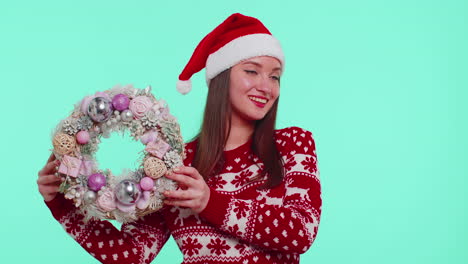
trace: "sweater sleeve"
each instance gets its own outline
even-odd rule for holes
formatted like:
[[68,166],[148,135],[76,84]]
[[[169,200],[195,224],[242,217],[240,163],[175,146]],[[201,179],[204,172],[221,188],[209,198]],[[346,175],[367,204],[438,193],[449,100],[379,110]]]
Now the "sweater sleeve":
[[318,170],[316,164],[315,144],[311,132],[296,128],[297,136],[289,135],[288,139],[278,139],[286,151],[285,170],[285,177],[282,184],[276,188],[285,188],[285,193],[281,204],[270,204],[260,200],[246,200],[235,198],[229,194],[218,192],[212,188],[208,205],[200,215],[217,227],[233,236],[268,250],[273,250],[288,253],[303,253],[309,249],[316,237],[321,214],[321,189]]
[[107,221],[91,220],[86,223],[83,221],[84,217],[75,207],[71,201],[64,198],[63,194],[59,193],[51,202],[45,202],[51,211],[54,218],[62,225],[66,232],[86,250],[90,254],[102,263],[150,263],[155,257],[168,239],[170,234],[165,224],[161,211],[156,212],[141,218],[137,221],[130,223],[123,224],[120,231],[111,223]]

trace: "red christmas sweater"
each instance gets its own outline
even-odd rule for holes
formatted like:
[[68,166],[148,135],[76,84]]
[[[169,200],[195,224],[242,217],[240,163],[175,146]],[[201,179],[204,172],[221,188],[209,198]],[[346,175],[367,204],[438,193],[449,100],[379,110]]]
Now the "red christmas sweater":
[[[167,206],[132,223],[123,224],[120,231],[107,221],[90,221],[84,224],[82,215],[78,213],[73,204],[61,195],[57,195],[55,199],[46,203],[53,215],[70,235],[89,253],[103,263],[150,263],[155,257],[172,234],[184,257],[182,263],[298,263],[300,254],[309,249],[317,234],[321,212],[321,190],[314,142],[311,132],[295,127],[276,130],[276,143],[284,161],[286,172],[283,182],[275,188],[263,190],[257,189],[266,181],[248,181],[259,173],[263,165],[250,149],[250,141],[232,150],[224,152],[225,164],[220,174],[209,179],[207,183],[211,190],[210,198],[206,209],[198,215],[185,208]],[[195,142],[191,142],[185,145],[187,157],[184,161],[185,165],[190,166],[194,155]]]

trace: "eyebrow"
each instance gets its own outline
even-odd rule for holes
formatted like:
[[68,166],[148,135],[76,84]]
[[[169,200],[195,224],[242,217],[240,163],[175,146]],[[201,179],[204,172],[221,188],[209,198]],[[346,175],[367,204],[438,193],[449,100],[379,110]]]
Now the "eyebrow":
[[[262,65],[259,63],[252,61],[247,61],[242,64],[252,64],[257,66],[261,68],[262,68]],[[276,67],[271,71],[277,71],[277,70],[281,72],[281,67]]]

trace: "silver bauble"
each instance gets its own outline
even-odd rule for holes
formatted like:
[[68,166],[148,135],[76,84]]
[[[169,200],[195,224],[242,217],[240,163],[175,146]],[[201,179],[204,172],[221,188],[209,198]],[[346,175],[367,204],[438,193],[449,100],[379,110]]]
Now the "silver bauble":
[[85,204],[89,204],[95,201],[96,199],[96,193],[93,191],[90,190],[85,193],[84,194],[83,199],[85,203]]
[[112,104],[111,101],[103,97],[96,97],[90,101],[88,108],[88,114],[91,119],[97,122],[102,122],[108,120],[111,116],[113,112]]
[[127,205],[131,205],[136,203],[136,202],[139,198],[141,194],[141,192],[140,188],[137,183],[130,180],[125,180],[121,182],[115,187],[115,192],[117,200],[123,204]]
[[121,113],[121,117],[122,121],[127,122],[129,122],[133,120],[133,113],[129,110],[125,110]]

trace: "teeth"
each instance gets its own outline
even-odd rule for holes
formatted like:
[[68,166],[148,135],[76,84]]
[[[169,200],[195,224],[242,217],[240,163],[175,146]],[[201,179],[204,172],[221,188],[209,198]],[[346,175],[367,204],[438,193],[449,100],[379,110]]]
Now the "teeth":
[[251,100],[265,104],[268,102],[266,101],[268,100],[259,98],[253,97],[249,97]]

